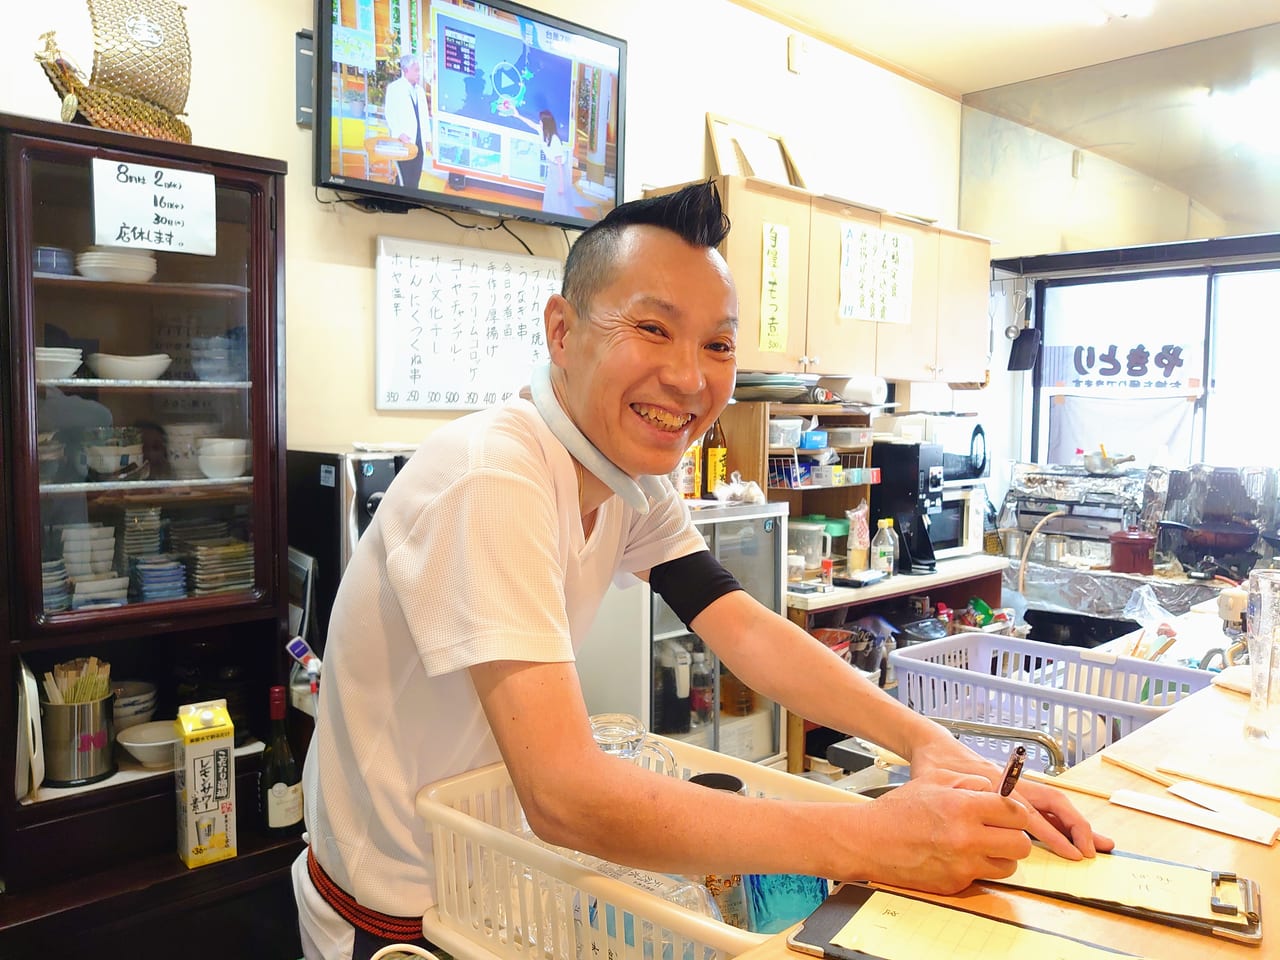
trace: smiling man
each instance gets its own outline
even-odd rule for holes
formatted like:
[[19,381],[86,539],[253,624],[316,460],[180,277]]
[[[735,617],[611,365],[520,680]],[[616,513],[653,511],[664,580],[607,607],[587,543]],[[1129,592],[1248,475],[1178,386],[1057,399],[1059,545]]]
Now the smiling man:
[[[414,811],[415,793],[428,783],[501,759],[506,762],[528,822],[541,839],[620,862],[668,873],[798,872],[838,879],[868,879],[938,891],[957,891],[977,877],[1006,877],[1030,850],[1029,830],[1062,856],[1078,858],[1105,844],[1059,792],[1030,783],[1005,798],[993,790],[1001,771],[874,687],[825,646],[751,598],[711,555],[667,477],[694,438],[707,432],[734,388],[737,294],[717,247],[729,229],[713,184],[700,184],[669,195],[622,205],[578,238],[567,261],[562,295],[552,296],[543,312],[551,365],[535,371],[528,397],[456,420],[432,434],[397,477],[341,579],[325,649],[325,682],[304,778],[309,849],[293,866],[303,944],[308,958],[367,957],[388,942],[421,940],[421,915],[435,901],[431,838]],[[741,797],[658,775],[601,751],[593,741],[573,659],[611,581],[619,574],[643,578],[748,686],[821,724],[879,742],[912,761],[912,782],[869,804],[815,804]]]

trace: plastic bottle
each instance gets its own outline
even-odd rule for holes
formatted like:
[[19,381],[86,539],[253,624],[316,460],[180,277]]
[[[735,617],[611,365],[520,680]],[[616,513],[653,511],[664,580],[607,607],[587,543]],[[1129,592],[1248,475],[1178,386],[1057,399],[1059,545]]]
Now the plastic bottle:
[[690,697],[691,721],[694,727],[702,726],[711,723],[713,716],[714,702],[714,679],[704,651],[695,651],[692,656]]
[[715,490],[718,485],[724,483],[727,477],[726,465],[727,449],[725,434],[718,418],[702,440],[703,459],[701,496],[705,499],[715,499]]
[[[743,929],[750,929],[750,919],[747,890],[743,875],[736,873],[708,874],[703,878],[705,886],[714,900],[724,922]],[[724,789],[736,792],[726,781],[733,778],[703,782],[710,789]]]
[[265,826],[272,833],[295,833],[300,829],[303,817],[303,803],[300,770],[289,744],[285,727],[286,693],[284,686],[272,686],[270,690],[271,737],[263,753],[259,782],[259,798]]
[[877,521],[877,532],[870,543],[871,569],[881,571],[888,577],[892,577],[896,571],[897,563],[897,539],[892,527],[892,518],[883,518]]

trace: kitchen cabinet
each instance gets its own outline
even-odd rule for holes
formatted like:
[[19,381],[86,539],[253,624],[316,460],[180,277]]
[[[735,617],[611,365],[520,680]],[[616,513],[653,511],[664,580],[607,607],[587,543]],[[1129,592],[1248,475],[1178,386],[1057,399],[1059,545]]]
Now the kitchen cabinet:
[[[721,248],[739,293],[738,368],[745,371],[841,375],[874,374],[890,380],[970,382],[984,379],[990,335],[987,301],[990,253],[988,240],[884,213],[871,207],[757,179],[722,175],[714,178],[733,228]],[[913,258],[909,323],[883,323],[839,317],[844,230],[851,226],[889,231],[911,238]],[[761,338],[765,235],[772,227],[785,229],[786,267],[779,266],[775,296],[786,305],[785,331],[778,332],[779,349],[762,349]],[[686,184],[647,190],[645,196],[669,193]]]
[[[76,878],[175,849],[174,773],[144,768],[115,745],[117,772],[95,782],[42,788],[29,797],[14,784],[30,760],[19,756],[14,691],[25,665],[38,678],[57,663],[91,655],[110,662],[112,680],[139,679],[157,685],[157,720],[171,719],[180,703],[222,695],[237,723],[237,812],[245,851],[265,848],[255,837],[257,755],[267,728],[267,687],[282,680],[287,617],[283,484],[282,163],[66,124],[0,115],[0,146],[4,155],[3,392],[3,485],[0,489],[0,598],[10,641],[0,664],[0,873],[10,893]],[[95,170],[147,185],[147,195],[111,205]],[[108,235],[145,237],[149,247],[95,247]],[[182,243],[200,244],[201,223],[213,241],[209,254],[181,253]],[[196,209],[201,191],[212,201],[206,215]]]
[[[720,193],[724,211],[733,226],[720,248],[733,277],[739,297],[737,360],[739,369],[772,372],[803,372],[809,369],[807,334],[810,225],[810,194],[803,190],[754,178],[720,176],[713,178]],[[785,331],[778,331],[784,349],[767,351],[761,348],[762,298],[761,293],[765,275],[764,258],[765,231],[778,227],[778,247],[786,251],[786,267],[779,263],[777,277],[781,289],[774,288],[780,305],[785,305]],[[645,191],[647,197],[676,191],[687,183]]]
[[[588,710],[593,713],[623,712],[642,718],[649,730],[746,760],[766,762],[781,758],[782,708],[743,684],[645,583],[609,588],[589,635],[577,653],[576,665]],[[783,614],[786,542],[786,504],[727,505],[699,502],[691,505],[692,519],[715,556],[761,604]],[[712,675],[709,702],[698,723],[693,716],[697,701],[691,682],[694,654],[703,655]]]
[[976,382],[984,380],[990,336],[988,309],[989,241],[977,236],[952,232],[886,216],[882,220],[882,228],[911,237],[913,248],[913,273],[909,324],[880,324],[876,346],[876,373],[887,380]]
[[839,313],[843,234],[847,226],[877,229],[881,228],[881,215],[878,211],[831,198],[816,196],[811,199],[810,252],[808,272],[808,306],[805,353],[809,358],[809,371],[849,376],[876,373],[878,328],[882,325],[867,320],[840,318]]

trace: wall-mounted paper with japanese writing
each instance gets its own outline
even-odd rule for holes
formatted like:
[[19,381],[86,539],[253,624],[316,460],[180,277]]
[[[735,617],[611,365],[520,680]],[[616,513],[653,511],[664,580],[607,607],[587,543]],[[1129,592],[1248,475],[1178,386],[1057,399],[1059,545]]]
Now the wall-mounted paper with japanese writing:
[[759,346],[760,352],[785,352],[788,338],[789,272],[789,229],[786,225],[764,222],[763,227]]
[[841,247],[839,316],[843,319],[855,319],[901,324],[910,323],[913,262],[913,245],[911,236],[847,222],[842,228]]
[[376,408],[387,410],[426,409],[471,410],[502,403],[524,386],[535,363],[548,359],[542,311],[549,296],[560,292],[562,265],[556,260],[379,236],[376,260]]
[[158,167],[136,163],[94,158],[92,162],[94,241],[97,245],[140,248],[211,256],[216,255],[215,177],[207,173]]

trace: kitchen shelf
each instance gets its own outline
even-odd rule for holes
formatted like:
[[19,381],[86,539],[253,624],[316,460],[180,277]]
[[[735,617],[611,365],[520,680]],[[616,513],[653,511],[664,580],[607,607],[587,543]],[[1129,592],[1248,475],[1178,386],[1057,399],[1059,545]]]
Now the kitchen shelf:
[[[171,764],[161,768],[150,768],[144,766],[117,745],[117,772],[110,777],[94,783],[68,787],[57,787],[41,786],[35,799],[28,797],[19,801],[21,807],[25,808],[68,799],[103,790],[118,788],[134,782],[158,778],[173,778],[176,768]],[[246,757],[262,753],[266,747],[263,742],[250,738],[242,745],[235,747],[234,756],[238,762]]]
[[[185,480],[156,480],[81,482],[40,484],[41,496],[65,494],[98,494],[112,492],[145,493],[179,491],[184,488],[204,489],[211,488],[225,489],[251,486],[253,480],[251,475],[233,478],[205,478]],[[156,500],[155,496],[147,496],[148,503]],[[191,499],[179,496],[173,499]]]
[[241,299],[249,293],[248,287],[231,284],[167,282],[127,282],[96,280],[80,276],[40,273],[33,273],[36,289],[57,289],[97,294],[108,293],[118,293],[133,296],[137,295],[206,297],[221,299]]
[[238,392],[250,390],[253,384],[249,381],[159,380],[122,380],[72,377],[56,379],[36,380],[37,385],[80,390],[96,389],[119,390],[172,390],[214,392]]

